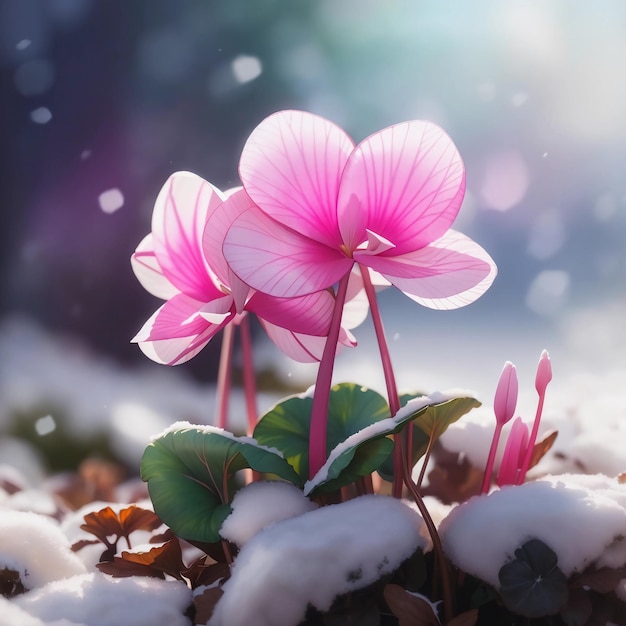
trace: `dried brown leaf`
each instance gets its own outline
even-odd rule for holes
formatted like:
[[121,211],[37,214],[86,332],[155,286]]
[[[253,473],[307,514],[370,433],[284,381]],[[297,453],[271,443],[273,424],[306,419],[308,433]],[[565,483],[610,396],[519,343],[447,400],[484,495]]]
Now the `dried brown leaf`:
[[120,525],[123,530],[123,534],[127,535],[137,530],[151,531],[162,525],[162,522],[155,513],[149,510],[138,507],[134,505],[121,510],[119,514]]
[[620,581],[626,579],[626,566],[614,569],[610,568],[602,568],[598,570],[593,570],[584,572],[573,581],[573,585],[577,587],[588,587],[597,592],[603,594],[613,592],[616,588]]
[[205,564],[206,557],[200,557],[189,566],[186,570],[182,571],[182,575],[189,581],[192,589],[204,585],[209,586],[216,582],[220,581],[220,585],[230,577],[230,566],[225,563],[219,563]]
[[147,564],[135,562],[122,557],[114,556],[113,560],[97,563],[96,566],[102,572],[116,578],[139,576],[164,579],[166,574]]
[[391,584],[386,584],[384,591],[384,597],[387,604],[392,612],[399,620],[399,626],[439,626],[439,622],[431,607],[428,602],[409,593],[399,585]]
[[537,465],[539,462],[552,447],[558,435],[558,430],[551,430],[542,437],[542,439],[536,442],[531,457],[529,469]]
[[153,568],[178,579],[181,579],[181,573],[187,568],[182,560],[182,552],[178,539],[174,538],[161,546],[153,548],[146,553],[122,552],[122,557],[135,562],[150,564]]
[[11,598],[21,594],[27,590],[24,585],[18,572],[9,568],[0,569],[0,596]]
[[117,515],[109,505],[99,511],[90,513],[84,516],[85,523],[80,526],[82,530],[94,535],[107,546],[112,543],[107,538],[112,536],[119,537],[123,535],[123,528]]
[[203,593],[194,597],[193,602],[195,609],[195,623],[200,624],[206,624],[212,615],[216,605],[223,593],[222,589],[219,587],[214,587],[205,590]]

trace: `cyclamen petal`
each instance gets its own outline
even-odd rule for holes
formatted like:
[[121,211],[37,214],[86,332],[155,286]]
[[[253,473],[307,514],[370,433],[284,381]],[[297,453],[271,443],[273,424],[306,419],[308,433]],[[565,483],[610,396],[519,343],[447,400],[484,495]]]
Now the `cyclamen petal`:
[[160,192],[155,203],[152,220],[152,231],[155,256],[164,275],[178,290],[198,299],[208,299],[221,295],[202,252],[201,244],[208,211],[213,207],[222,203],[223,197],[220,191],[198,176],[188,172],[179,172],[170,176]]
[[138,342],[138,346],[145,355],[152,360],[160,364],[173,366],[185,363],[199,353],[216,334],[222,330],[224,324],[218,326],[210,325],[201,333],[193,336],[159,340]]
[[202,317],[201,312],[206,303],[194,299],[184,294],[178,294],[167,301],[152,315],[132,341],[136,343],[141,342],[194,336],[204,332],[211,323]]
[[414,301],[430,308],[439,309],[453,309],[472,303],[490,287],[497,273],[495,263],[483,248],[467,237],[450,229],[445,235],[432,244],[414,252],[393,257],[379,256],[371,256],[357,252],[354,256],[356,261],[377,271]]
[[300,296],[323,290],[331,286],[350,270],[353,262],[338,250],[331,248],[280,224],[256,208],[246,211],[234,221],[225,238],[223,252],[230,266],[240,279],[253,288],[270,295],[278,297],[289,297]]
[[321,291],[309,295],[291,298],[276,298],[257,291],[250,299],[246,308],[268,322],[288,329],[293,332],[315,336],[325,337],[328,333],[330,323],[334,307],[334,296],[328,291]]
[[242,152],[239,171],[241,179],[247,192],[265,213],[285,225],[331,247],[338,247],[342,244],[337,219],[336,205],[341,173],[355,145],[344,131],[329,121],[316,115],[300,111],[281,111],[270,116],[261,122],[249,137]]
[[[261,324],[272,341],[282,352],[297,362],[312,363],[320,361],[322,357],[326,341],[326,337],[308,335],[300,333],[296,333],[276,325],[270,323],[265,320],[260,319]],[[355,347],[357,343],[353,335],[343,327],[340,332],[337,348],[337,354],[345,347]]]
[[358,145],[350,156],[342,176],[338,201],[338,218],[344,244],[352,251],[366,239],[366,228],[376,233],[394,244],[393,254],[401,254],[419,249],[442,236],[452,224],[458,213],[465,191],[464,165],[454,143],[444,131],[434,124],[422,121],[411,121],[388,127],[370,136]]
[[209,209],[206,216],[206,221],[202,234],[202,249],[205,257],[221,283],[230,287],[232,292],[231,278],[232,280],[232,273],[224,257],[223,248],[225,237],[233,222],[244,212],[255,205],[246,192],[241,187],[227,191],[227,198],[220,204],[216,204]]
[[167,299],[180,292],[164,275],[155,255],[154,250],[152,234],[150,233],[140,242],[135,251],[131,256],[131,266],[135,275],[141,284],[148,292],[157,297],[163,299]]

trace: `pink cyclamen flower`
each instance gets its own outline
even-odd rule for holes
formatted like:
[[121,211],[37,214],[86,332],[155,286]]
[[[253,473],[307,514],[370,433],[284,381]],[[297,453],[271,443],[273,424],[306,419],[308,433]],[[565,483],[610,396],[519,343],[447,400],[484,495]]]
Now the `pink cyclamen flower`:
[[[134,339],[146,355],[157,362],[173,365],[185,362],[196,354],[228,323],[237,321],[239,316],[250,310],[258,315],[269,334],[284,352],[293,358],[303,361],[317,361],[322,353],[334,306],[334,296],[329,290],[296,298],[278,298],[255,292],[237,278],[228,268],[221,252],[224,237],[233,219],[250,205],[248,197],[241,189],[224,193],[196,175],[186,172],[177,172],[170,177],[158,195],[152,217],[152,232],[144,238],[131,258],[132,267],[141,284],[152,294],[166,301],[147,321]],[[364,317],[359,306],[346,323],[350,327]],[[345,345],[355,345],[354,337],[345,328],[340,340]]]
[[435,124],[421,121],[404,122],[378,131],[356,146],[344,131],[323,117],[300,111],[280,111],[265,119],[252,133],[244,147],[240,162],[240,175],[244,188],[256,205],[241,214],[232,225],[224,240],[224,255],[238,278],[257,290],[279,297],[301,296],[323,290],[339,282],[355,264],[376,271],[412,299],[430,308],[447,309],[468,305],[485,292],[496,277],[496,266],[487,253],[472,240],[450,228],[458,213],[466,189],[463,163],[450,137]]

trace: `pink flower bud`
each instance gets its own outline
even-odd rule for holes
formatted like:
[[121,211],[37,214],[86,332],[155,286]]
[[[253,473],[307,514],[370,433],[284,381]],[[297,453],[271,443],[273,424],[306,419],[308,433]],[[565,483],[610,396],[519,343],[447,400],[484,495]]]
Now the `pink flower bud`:
[[496,389],[494,401],[494,411],[498,425],[504,425],[512,418],[515,411],[518,395],[518,380],[515,365],[508,360],[504,366]]
[[497,478],[497,484],[501,487],[504,485],[514,485],[518,483],[519,472],[521,471],[528,444],[529,434],[528,426],[524,423],[520,417],[516,417],[508,436],[503,456]]
[[536,376],[535,385],[537,391],[540,396],[544,395],[547,385],[552,379],[552,373],[551,362],[547,350],[543,350],[539,360]]

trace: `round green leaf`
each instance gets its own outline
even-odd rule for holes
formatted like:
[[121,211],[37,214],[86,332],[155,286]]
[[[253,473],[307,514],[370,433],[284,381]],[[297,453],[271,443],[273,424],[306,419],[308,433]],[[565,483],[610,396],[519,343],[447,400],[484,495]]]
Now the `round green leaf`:
[[241,469],[250,468],[263,473],[270,473],[300,485],[300,479],[293,469],[278,452],[261,446],[252,438],[235,436],[221,429],[209,426],[196,426],[186,423],[177,423],[147,446],[141,462],[141,477],[147,484],[156,515],[179,536],[190,541],[212,543],[222,540],[219,531],[224,520],[231,512],[230,502],[235,490],[233,475]]
[[532,539],[515,551],[515,559],[503,565],[499,572],[500,592],[507,608],[520,615],[531,618],[541,617],[558,613],[567,602],[569,591],[566,577],[557,565],[557,555],[545,544],[537,539]]
[[[254,431],[254,436],[259,443],[279,449],[304,482],[308,477],[308,466],[309,436],[312,401],[312,394],[302,394],[287,398],[274,406],[260,419]],[[342,383],[332,386],[329,403],[327,434],[327,454],[346,439],[364,428],[389,416],[387,401],[375,391],[352,383]],[[382,448],[376,446],[379,455]]]

